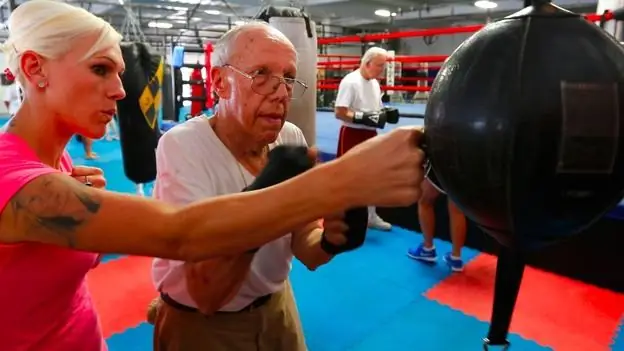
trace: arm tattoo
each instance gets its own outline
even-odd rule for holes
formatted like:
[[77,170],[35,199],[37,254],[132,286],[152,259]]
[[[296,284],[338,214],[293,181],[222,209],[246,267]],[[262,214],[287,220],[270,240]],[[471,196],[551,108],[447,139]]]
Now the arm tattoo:
[[72,248],[76,247],[76,232],[94,215],[99,211],[101,204],[97,197],[89,195],[83,185],[78,183],[73,184],[74,180],[61,178],[57,175],[39,177],[18,192],[11,201],[11,207],[16,224],[15,229],[19,230],[26,240],[48,242],[66,245]]

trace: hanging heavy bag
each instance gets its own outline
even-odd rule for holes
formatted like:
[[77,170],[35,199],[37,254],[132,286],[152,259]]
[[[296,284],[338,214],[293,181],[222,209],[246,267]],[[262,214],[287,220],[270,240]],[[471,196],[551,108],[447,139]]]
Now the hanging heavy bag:
[[201,115],[205,108],[206,92],[201,68],[196,68],[191,71],[190,78],[191,84],[191,97],[194,98],[191,102],[190,111],[191,116],[195,117],[196,116]]
[[174,84],[172,72],[172,69],[170,65],[164,65],[164,69],[162,89],[162,102],[163,120],[177,121],[176,114],[175,116],[174,90],[173,86]]
[[162,103],[162,86],[164,71],[164,60],[160,55],[153,53],[148,45],[143,43],[122,43],[121,48],[126,67],[126,71],[122,77],[123,86],[126,92],[126,97],[118,102],[119,127],[124,169],[126,177],[136,184],[141,184],[153,181],[156,177],[156,168],[155,151],[160,134],[158,119]]
[[260,20],[265,21],[285,35],[292,43],[298,53],[297,70],[297,78],[309,86],[304,92],[302,87],[296,84],[293,89],[293,94],[296,98],[291,101],[287,119],[301,129],[309,145],[315,145],[316,141],[317,67],[317,56],[318,48],[315,24],[302,9],[290,7],[268,5],[262,9],[256,18]]
[[181,115],[181,111],[183,107],[182,95],[183,93],[182,83],[183,79],[181,70],[178,68],[173,68],[174,92],[174,107],[175,121],[181,121],[185,120]]

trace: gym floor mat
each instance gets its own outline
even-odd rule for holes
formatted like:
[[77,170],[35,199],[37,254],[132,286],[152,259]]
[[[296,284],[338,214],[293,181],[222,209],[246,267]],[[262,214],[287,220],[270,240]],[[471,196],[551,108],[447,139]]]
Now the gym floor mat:
[[[574,350],[609,350],[621,317],[624,313],[624,295],[576,281],[527,266],[524,276],[511,327],[513,332],[559,351]],[[482,253],[467,264],[463,273],[452,275],[427,292],[424,296],[483,321],[490,319],[494,287],[494,277],[496,270],[496,257]]]
[[[304,330],[310,351],[395,351],[413,350],[432,351],[469,351],[481,349],[481,340],[487,333],[491,295],[475,296],[475,315],[466,311],[470,306],[449,307],[455,300],[439,297],[455,289],[457,295],[467,296],[479,292],[487,295],[487,287],[493,284],[492,259],[466,247],[463,256],[467,263],[466,273],[452,274],[442,262],[432,265],[421,264],[406,257],[406,250],[422,240],[420,234],[396,227],[390,232],[369,231],[366,243],[362,249],[338,257],[329,264],[312,273],[298,262],[294,261],[291,279]],[[624,333],[608,335],[608,324],[622,320],[622,295],[612,296],[606,291],[583,290],[572,282],[569,286],[558,282],[562,277],[546,277],[527,273],[525,285],[538,285],[531,294],[536,310],[534,320],[521,300],[515,321],[538,325],[551,336],[545,343],[539,331],[514,330],[511,336],[512,350],[527,351],[550,350],[545,344],[570,337],[579,324],[585,328],[580,331],[585,339],[593,338],[603,346],[611,344],[611,351],[624,351]],[[156,293],[151,283],[150,258],[106,255],[99,266],[90,273],[88,278],[95,304],[98,309],[110,351],[152,351],[152,326],[144,323],[147,306]],[[67,147],[77,164],[86,164],[104,169],[110,190],[128,193],[135,193],[135,186],[124,176],[119,142],[95,141],[94,148],[101,158],[94,160],[84,160],[82,146],[73,140]],[[338,125],[331,114],[319,113],[317,120],[318,136],[326,138],[328,151],[335,152]],[[604,315],[590,319],[594,324],[546,318],[559,308],[567,318],[580,318],[588,303]],[[439,253],[451,250],[449,242],[435,240]],[[481,290],[469,287],[461,279],[474,281],[483,286]],[[420,120],[411,118],[401,122],[417,124]],[[432,299],[432,292],[446,288],[435,297],[439,302]],[[571,351],[602,350],[574,347]],[[522,301],[528,296],[523,286]],[[145,193],[151,193],[149,184]],[[319,129],[325,124],[329,129]],[[606,302],[610,298],[611,308]]]

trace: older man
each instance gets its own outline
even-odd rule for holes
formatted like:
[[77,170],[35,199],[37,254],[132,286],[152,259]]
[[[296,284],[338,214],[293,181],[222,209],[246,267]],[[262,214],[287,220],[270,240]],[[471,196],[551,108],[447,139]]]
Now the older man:
[[[203,198],[238,192],[251,186],[267,161],[267,154],[274,146],[285,144],[306,146],[306,142],[300,129],[285,120],[290,100],[304,95],[306,84],[295,79],[297,55],[293,46],[283,34],[264,23],[256,22],[237,27],[224,35],[214,48],[211,74],[214,88],[220,99],[219,108],[213,117],[198,117],[172,129],[162,137],[157,151],[158,175],[154,192],[156,197],[175,203],[187,203]],[[306,347],[292,291],[288,281],[293,255],[312,270],[327,262],[336,254],[346,251],[341,245],[348,241],[352,223],[338,215],[332,218],[326,218],[323,227],[316,221],[263,246],[258,251],[196,263],[155,259],[153,267],[153,277],[162,299],[156,316],[154,338],[155,349],[163,351],[188,351],[201,350],[220,351],[240,350],[305,351]],[[360,218],[362,240],[366,228],[367,212],[365,208]]]
[[[360,68],[348,74],[341,80],[335,104],[335,116],[343,122],[339,134],[337,156],[339,157],[355,146],[377,135],[377,129],[383,129],[387,118],[383,116],[382,93],[377,79],[384,72],[389,53],[380,47],[371,47],[366,51],[361,60]],[[369,207],[369,227],[386,231],[391,230],[391,225],[380,218],[377,214],[374,207]]]

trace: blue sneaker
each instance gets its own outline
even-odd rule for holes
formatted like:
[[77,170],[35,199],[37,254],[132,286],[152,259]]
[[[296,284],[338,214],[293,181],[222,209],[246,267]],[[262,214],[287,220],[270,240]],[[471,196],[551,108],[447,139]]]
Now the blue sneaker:
[[464,264],[462,259],[460,258],[456,258],[452,257],[451,253],[448,253],[443,256],[443,259],[446,263],[451,269],[451,270],[455,272],[459,272],[463,271],[464,267]]
[[437,255],[435,247],[430,249],[426,249],[422,243],[421,245],[416,248],[409,249],[407,255],[411,258],[417,260],[428,262],[435,262],[437,259]]

